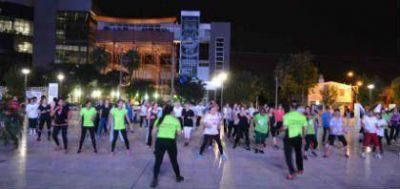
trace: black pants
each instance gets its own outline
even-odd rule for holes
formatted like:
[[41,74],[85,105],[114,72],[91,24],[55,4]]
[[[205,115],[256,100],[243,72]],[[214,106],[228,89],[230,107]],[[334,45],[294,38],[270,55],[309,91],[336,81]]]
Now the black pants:
[[233,121],[228,121],[228,128],[227,137],[230,138],[232,134],[233,126]]
[[387,144],[390,145],[391,145],[391,141],[390,137],[389,133],[390,135],[390,129],[389,128],[385,128],[384,130],[384,134],[386,141]]
[[156,142],[155,143],[155,152],[154,150],[155,158],[155,162],[154,166],[153,173],[154,178],[158,178],[158,177],[165,152],[166,151],[167,151],[174,171],[176,175],[176,177],[180,177],[180,171],[177,159],[177,146],[175,140],[176,139],[169,139],[157,138]]
[[312,149],[317,149],[318,145],[318,142],[316,137],[315,134],[311,134],[313,135],[306,135],[305,140],[306,140],[306,144],[304,150],[307,151],[308,151],[308,150],[312,144]]
[[329,127],[323,127],[323,130],[322,143],[326,143],[326,141],[329,135]]
[[149,146],[153,145],[152,144],[152,131],[154,126],[155,120],[153,119],[151,119],[150,122],[147,135],[147,139],[146,144]]
[[235,144],[234,144],[235,146],[239,143],[240,139],[244,137],[245,139],[246,147],[249,147],[250,142],[249,139],[249,128],[243,127],[238,126],[236,129],[237,131],[236,135]]
[[90,136],[94,150],[97,150],[96,146],[95,131],[95,127],[80,127],[82,128],[81,133],[80,141],[79,146],[79,151],[81,150],[84,140],[85,140],[87,131],[89,131]]
[[293,161],[292,156],[293,150],[295,151],[296,161],[296,163],[298,171],[303,171],[303,166],[302,147],[302,138],[300,137],[297,137],[293,138],[285,138],[284,141],[284,149],[285,159],[289,169],[289,173],[292,174],[296,173],[295,172],[295,169],[293,165]]
[[29,128],[34,129],[36,129],[37,124],[37,120],[39,119],[35,118],[29,118],[28,120],[28,124]]
[[53,139],[58,147],[60,144],[59,145],[58,135],[60,130],[61,130],[62,136],[63,141],[64,149],[67,149],[68,147],[68,141],[67,134],[68,126],[55,126],[53,129]]
[[41,117],[39,121],[38,137],[40,140],[41,136],[42,130],[44,126],[45,123],[47,127],[48,137],[49,139],[51,135],[51,121],[50,117]]
[[128,151],[130,149],[129,145],[129,141],[127,137],[127,133],[125,129],[121,130],[114,130],[113,134],[112,147],[112,151],[113,153],[115,148],[116,142],[118,138],[119,133],[121,133],[122,136],[125,143],[125,145]]
[[196,122],[196,126],[199,127],[200,125],[201,120],[201,116],[197,116]]
[[142,127],[144,121],[145,123],[146,120],[146,116],[140,116],[140,121],[139,126]]
[[399,134],[399,125],[392,125],[390,128],[390,141],[394,140],[397,141],[397,138]]
[[223,149],[221,141],[220,136],[219,134],[215,135],[209,135],[205,134],[203,140],[202,144],[200,148],[200,155],[202,154],[207,144],[208,144],[213,140],[217,143],[219,150],[219,151],[222,156],[223,152]]

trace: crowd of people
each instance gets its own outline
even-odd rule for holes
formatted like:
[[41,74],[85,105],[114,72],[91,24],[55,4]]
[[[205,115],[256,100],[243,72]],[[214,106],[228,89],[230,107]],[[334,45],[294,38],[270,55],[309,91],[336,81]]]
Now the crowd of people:
[[[352,112],[347,108],[343,113],[338,109],[331,109],[331,107],[323,107],[324,111],[319,110],[316,106],[300,106],[297,102],[292,102],[287,110],[281,105],[276,106],[247,106],[243,104],[227,104],[221,108],[216,102],[195,104],[189,102],[182,105],[178,102],[174,104],[161,104],[146,102],[134,107],[128,102],[119,99],[114,105],[108,100],[93,102],[89,100],[79,110],[79,124],[81,128],[81,135],[77,153],[81,153],[83,144],[88,132],[91,139],[94,153],[97,153],[96,139],[109,135],[111,144],[111,154],[115,156],[115,148],[118,138],[125,143],[127,154],[130,154],[130,146],[128,134],[135,132],[134,124],[146,128],[146,139],[145,144],[154,149],[155,161],[151,186],[155,188],[158,184],[158,177],[164,154],[167,150],[174,171],[176,175],[176,181],[180,182],[184,180],[180,173],[179,165],[177,159],[178,150],[176,137],[183,134],[183,147],[191,146],[192,131],[200,127],[203,137],[197,156],[198,160],[203,158],[205,148],[216,144],[219,151],[219,158],[223,161],[229,160],[226,151],[227,145],[223,145],[223,142],[230,143],[234,150],[241,146],[246,150],[252,151],[256,154],[265,154],[265,148],[269,146],[267,139],[271,135],[271,148],[278,151],[282,147],[289,173],[286,179],[292,179],[304,172],[303,161],[320,155],[324,158],[330,157],[336,146],[340,146],[346,159],[350,157],[346,135],[350,132]],[[68,128],[69,121],[72,117],[71,109],[62,98],[54,99],[50,104],[44,95],[38,103],[35,97],[29,100],[25,108],[28,120],[29,134],[37,136],[37,141],[41,141],[43,131],[46,125],[48,141],[52,138],[55,144],[55,150],[63,150],[68,154]],[[360,143],[362,146],[360,156],[366,158],[366,148],[372,147],[376,158],[380,160],[383,156],[383,140],[386,139],[386,145],[391,145],[398,140],[400,125],[400,115],[397,109],[387,110],[380,108],[370,109],[363,113],[361,117]],[[58,137],[61,130],[63,149],[61,146]],[[295,167],[293,161],[293,152],[295,156]],[[320,127],[322,136],[318,137]]]

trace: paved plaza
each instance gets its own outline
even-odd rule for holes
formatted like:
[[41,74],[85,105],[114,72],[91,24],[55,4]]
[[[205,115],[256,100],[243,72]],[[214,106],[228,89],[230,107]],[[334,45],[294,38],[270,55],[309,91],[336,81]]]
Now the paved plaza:
[[[322,158],[322,149],[319,157],[305,161],[305,174],[290,181],[285,179],[288,170],[284,161],[283,151],[270,149],[271,139],[268,139],[268,146],[265,154],[256,154],[241,148],[232,149],[232,143],[225,139],[225,150],[230,160],[224,162],[218,161],[216,148],[205,151],[205,158],[199,161],[196,157],[201,139],[201,132],[198,128],[194,133],[194,138],[189,147],[183,147],[182,137],[178,142],[178,159],[182,174],[185,178],[185,182],[177,183],[166,153],[161,170],[158,188],[177,189],[226,189],[293,188],[299,189],[318,188],[332,189],[337,188],[400,188],[400,161],[397,153],[400,148],[398,144],[385,148],[385,154],[383,159],[379,160],[370,156],[364,160],[359,157],[359,147],[354,138],[356,132],[349,136],[351,157],[347,160],[341,155],[340,150],[335,149],[333,155],[327,159]],[[129,189],[133,188],[142,189],[148,188],[152,178],[153,158],[152,150],[144,144],[146,129],[135,126],[136,130],[134,134],[130,133],[129,138],[131,144],[132,154],[128,157],[122,142],[118,140],[117,147],[118,155],[110,156],[110,143],[108,137],[103,137],[98,143],[99,153],[94,155],[88,135],[82,154],[76,154],[80,129],[74,124],[69,129],[69,142],[70,150],[68,154],[54,151],[54,143],[44,140],[37,142],[33,136],[27,136],[23,138],[21,148],[15,151],[1,146],[0,151],[0,189],[14,188],[21,189],[84,189],[88,188],[105,189]]]

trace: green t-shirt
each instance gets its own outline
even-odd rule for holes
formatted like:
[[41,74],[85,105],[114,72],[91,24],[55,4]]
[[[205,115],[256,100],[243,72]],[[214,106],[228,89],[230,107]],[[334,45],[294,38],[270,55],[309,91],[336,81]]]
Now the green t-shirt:
[[259,113],[254,117],[255,129],[255,131],[266,134],[267,132],[268,134],[268,124],[269,118],[268,114],[262,115]]
[[127,110],[123,108],[123,109],[116,108],[112,108],[110,112],[111,116],[112,114],[114,125],[114,130],[121,130],[125,129],[125,119],[127,112]]
[[293,111],[288,113],[284,116],[283,123],[285,127],[286,125],[288,132],[288,138],[293,138],[299,136],[301,136],[302,132],[302,129],[308,125],[306,117],[300,113],[296,111]]
[[384,113],[383,112],[382,117],[385,121],[389,123],[392,116],[392,114],[390,113]]
[[166,115],[163,120],[161,124],[158,126],[159,119],[158,118],[155,122],[155,125],[158,129],[157,138],[175,139],[176,137],[176,133],[180,131],[181,131],[181,127],[180,123],[178,119],[170,115]]
[[312,118],[307,120],[308,122],[306,130],[306,134],[309,135],[315,135],[315,118]]
[[83,127],[94,127],[94,123],[93,119],[96,114],[97,113],[95,108],[93,107],[89,108],[89,109],[85,107],[83,108],[82,108],[80,112],[80,116],[83,117]]

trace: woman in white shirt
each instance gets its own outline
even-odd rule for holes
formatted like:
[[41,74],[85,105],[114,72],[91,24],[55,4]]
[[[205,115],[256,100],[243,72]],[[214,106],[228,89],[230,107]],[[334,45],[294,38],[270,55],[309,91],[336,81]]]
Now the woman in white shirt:
[[[377,132],[380,148],[381,146],[380,151],[382,156],[383,154],[382,140],[384,136],[385,128],[387,128],[388,124],[386,120],[383,118],[382,113],[378,113],[377,115],[378,121],[378,128]],[[376,147],[375,148],[376,150]]]
[[340,110],[336,108],[330,121],[330,134],[328,138],[328,144],[325,145],[325,153],[323,157],[326,158],[330,155],[332,146],[333,146],[336,139],[336,138],[342,143],[344,152],[346,158],[349,158],[349,155],[347,151],[347,142],[345,137],[344,134],[347,134],[347,130],[344,126],[344,122],[342,117],[340,114]]
[[366,152],[365,154],[366,148],[372,143],[375,147],[376,145],[376,153],[375,157],[379,159],[383,158],[382,157],[380,153],[381,146],[380,146],[377,134],[379,126],[378,125],[378,120],[374,114],[371,110],[368,110],[362,121],[362,126],[364,133],[363,149],[361,155],[362,159],[366,157]]
[[204,130],[203,135],[204,133],[204,138],[201,146],[199,154],[199,158],[201,158],[206,145],[212,140],[213,140],[217,143],[220,154],[220,158],[225,161],[227,158],[224,154],[222,145],[219,133],[219,130],[221,122],[221,117],[218,112],[218,107],[219,106],[215,105],[213,106],[212,106],[209,112],[205,114],[205,115],[203,119]]

